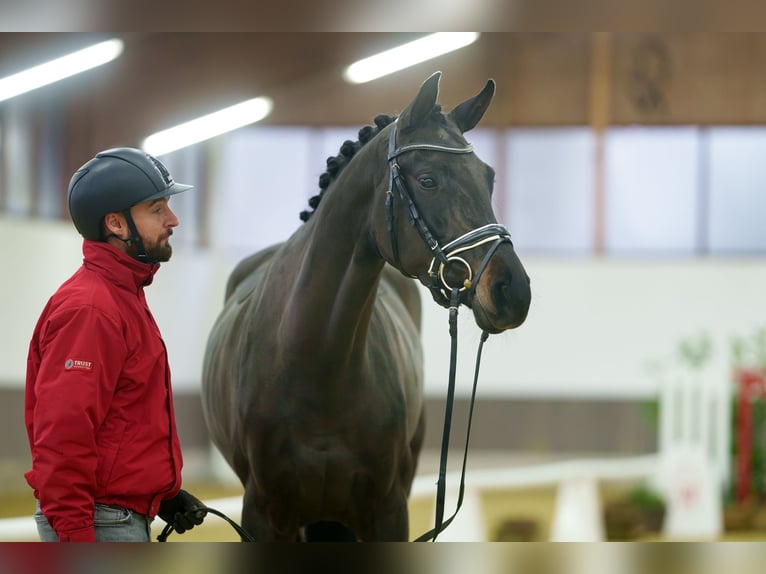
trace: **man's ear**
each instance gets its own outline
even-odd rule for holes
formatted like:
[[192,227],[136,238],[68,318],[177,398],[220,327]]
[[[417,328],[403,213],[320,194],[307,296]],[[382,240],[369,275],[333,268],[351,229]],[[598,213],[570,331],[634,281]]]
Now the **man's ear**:
[[127,223],[123,214],[115,212],[105,214],[103,223],[106,236],[114,235],[122,239],[127,239],[129,235],[129,230],[127,226]]

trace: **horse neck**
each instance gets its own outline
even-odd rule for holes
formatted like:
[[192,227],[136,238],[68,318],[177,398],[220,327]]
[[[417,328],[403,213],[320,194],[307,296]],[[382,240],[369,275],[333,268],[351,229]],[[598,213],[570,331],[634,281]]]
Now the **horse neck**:
[[[364,343],[384,262],[375,249],[372,242],[371,224],[374,201],[379,199],[375,187],[376,178],[370,169],[350,162],[323,196],[321,208],[312,216],[307,233],[303,235],[302,257],[290,297],[291,325],[313,325],[310,329],[301,328],[290,334],[308,352],[320,352],[323,359],[340,362],[350,357],[332,356],[336,352],[342,355],[357,352]],[[361,156],[356,159],[365,164]]]

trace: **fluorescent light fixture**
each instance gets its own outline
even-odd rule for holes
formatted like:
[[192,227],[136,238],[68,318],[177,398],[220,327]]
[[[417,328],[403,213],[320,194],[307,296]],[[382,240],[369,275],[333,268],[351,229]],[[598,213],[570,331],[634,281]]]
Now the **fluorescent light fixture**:
[[0,102],[21,94],[55,82],[106,63],[118,57],[123,52],[123,42],[118,39],[112,39],[91,46],[9,76],[0,79]]
[[211,138],[261,120],[269,114],[272,108],[272,100],[266,97],[258,97],[240,103],[153,134],[144,140],[141,147],[148,153],[155,155],[161,155]]
[[350,65],[344,73],[344,78],[351,83],[364,83],[436,57],[469,45],[477,40],[480,34],[476,32],[446,32],[432,34],[356,62]]

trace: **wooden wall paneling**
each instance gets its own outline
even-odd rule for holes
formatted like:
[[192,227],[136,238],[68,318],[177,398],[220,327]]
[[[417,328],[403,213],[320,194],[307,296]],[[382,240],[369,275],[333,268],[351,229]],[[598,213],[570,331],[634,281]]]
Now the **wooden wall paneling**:
[[568,33],[564,34],[542,33],[526,34],[513,34],[510,62],[512,74],[512,82],[509,106],[511,110],[511,124],[526,126],[588,125],[588,95],[590,47],[589,33]]
[[692,124],[703,125],[740,125],[761,124],[766,122],[766,76],[762,73],[766,63],[766,35],[759,33],[729,33],[700,32],[696,33],[636,34],[614,34],[614,55],[613,124],[677,125]]

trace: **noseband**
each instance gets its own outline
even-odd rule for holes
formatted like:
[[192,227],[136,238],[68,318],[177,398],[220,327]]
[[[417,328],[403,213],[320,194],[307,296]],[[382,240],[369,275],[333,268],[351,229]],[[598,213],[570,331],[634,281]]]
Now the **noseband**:
[[[388,157],[390,169],[389,185],[386,197],[387,225],[390,235],[394,259],[397,267],[402,270],[396,233],[396,219],[394,205],[394,188],[398,191],[399,198],[406,203],[410,221],[434,255],[428,269],[428,287],[437,302],[445,307],[449,307],[457,295],[457,305],[461,302],[463,293],[468,290],[473,295],[480,278],[496,249],[504,242],[511,243],[510,233],[506,227],[496,223],[488,224],[470,231],[442,246],[437,241],[418,210],[413,198],[407,187],[396,158],[405,153],[415,150],[424,150],[456,154],[465,154],[474,152],[472,144],[462,147],[450,147],[427,143],[406,145],[396,148],[397,123],[394,122],[389,136]],[[466,260],[457,255],[487,243],[492,243],[476,274]],[[450,285],[444,275],[445,268],[452,262],[465,266],[466,278],[460,286]]]

